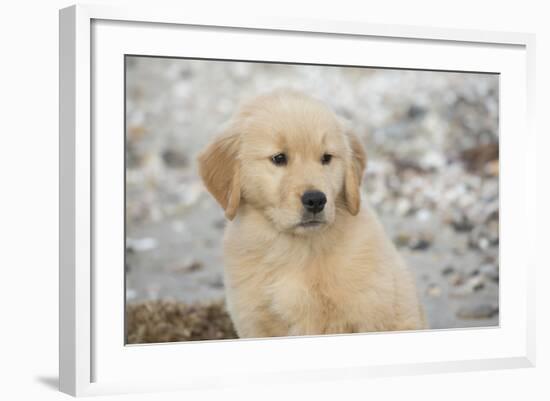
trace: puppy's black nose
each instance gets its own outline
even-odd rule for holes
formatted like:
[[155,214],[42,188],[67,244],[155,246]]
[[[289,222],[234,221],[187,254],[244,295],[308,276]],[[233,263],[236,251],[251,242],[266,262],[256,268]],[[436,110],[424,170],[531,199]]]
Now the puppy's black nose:
[[310,212],[315,213],[322,211],[327,201],[325,194],[323,192],[314,190],[315,191],[307,191],[302,195],[301,200],[303,205],[305,209]]

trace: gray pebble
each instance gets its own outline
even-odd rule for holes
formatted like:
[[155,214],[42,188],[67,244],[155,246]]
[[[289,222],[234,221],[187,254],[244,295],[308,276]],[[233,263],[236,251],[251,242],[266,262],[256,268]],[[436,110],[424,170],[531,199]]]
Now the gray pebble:
[[188,157],[184,153],[171,149],[166,149],[162,154],[162,158],[166,166],[173,168],[179,168],[186,167],[189,163]]
[[447,276],[454,272],[455,270],[453,266],[449,265],[450,266],[446,266],[442,271],[442,275]]
[[458,318],[465,319],[488,319],[498,315],[499,308],[489,304],[479,304],[479,305],[460,307],[456,314]]
[[431,242],[426,239],[422,238],[418,239],[414,239],[409,245],[412,250],[424,250],[428,249],[431,245]]
[[482,265],[479,269],[479,272],[489,279],[493,281],[498,281],[499,277],[499,271],[497,266],[490,264],[484,264],[486,265]]
[[429,285],[426,291],[427,295],[431,297],[437,297],[441,296],[442,291],[440,287],[433,283]]
[[213,226],[218,229],[224,229],[226,223],[225,219],[219,219],[213,222]]

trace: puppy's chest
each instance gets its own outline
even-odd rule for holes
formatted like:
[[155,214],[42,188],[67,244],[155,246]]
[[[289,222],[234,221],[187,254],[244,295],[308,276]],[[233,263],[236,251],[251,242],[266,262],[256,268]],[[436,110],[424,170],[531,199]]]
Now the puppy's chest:
[[338,274],[338,266],[330,265],[330,261],[321,262],[316,261],[304,266],[297,266],[293,269],[288,269],[273,276],[267,292],[272,311],[292,326],[297,324],[309,326],[300,330],[305,331],[311,330],[316,332],[328,330],[326,325],[346,325],[352,323],[347,321],[348,317],[344,312],[350,309],[357,300],[353,291],[350,291],[349,278],[342,274]]

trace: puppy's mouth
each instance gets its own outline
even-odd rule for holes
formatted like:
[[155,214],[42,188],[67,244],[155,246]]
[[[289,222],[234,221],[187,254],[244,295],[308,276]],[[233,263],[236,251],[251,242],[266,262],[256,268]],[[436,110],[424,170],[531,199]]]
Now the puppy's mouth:
[[320,220],[306,220],[308,221],[303,221],[298,224],[297,223],[297,227],[308,228],[315,228],[323,225],[326,224],[326,221]]

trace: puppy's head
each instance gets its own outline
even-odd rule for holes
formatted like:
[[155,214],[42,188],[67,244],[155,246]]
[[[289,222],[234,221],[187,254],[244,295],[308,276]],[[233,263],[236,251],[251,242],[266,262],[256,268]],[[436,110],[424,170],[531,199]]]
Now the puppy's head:
[[299,234],[311,233],[331,225],[336,218],[338,209],[345,210],[355,216],[360,207],[360,184],[366,161],[364,150],[358,139],[343,127],[335,115],[323,104],[302,94],[292,91],[278,91],[257,98],[243,105],[224,132],[215,139],[199,156],[199,172],[208,189],[224,209],[227,218],[233,219],[243,202],[259,211],[278,231]]

